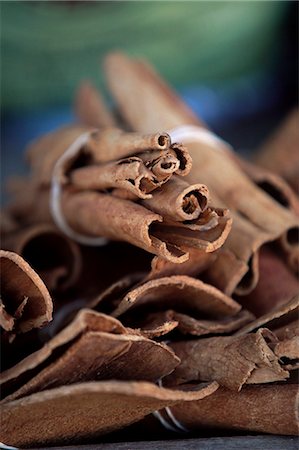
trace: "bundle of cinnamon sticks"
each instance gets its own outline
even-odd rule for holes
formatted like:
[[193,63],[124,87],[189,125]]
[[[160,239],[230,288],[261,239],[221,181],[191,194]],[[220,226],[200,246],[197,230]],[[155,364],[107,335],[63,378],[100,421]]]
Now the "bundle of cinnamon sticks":
[[2,213],[1,294],[0,315],[2,356],[0,441],[8,445],[25,447],[90,442],[135,423],[137,428],[146,425],[150,431],[199,432],[203,429],[256,431],[264,433],[294,435],[298,433],[297,400],[299,356],[298,312],[299,200],[292,188],[278,175],[240,158],[229,145],[213,134],[146,62],[129,58],[121,53],[107,55],[104,68],[117,115],[108,108],[99,92],[89,82],[80,85],[75,100],[76,123],[49,133],[29,145],[26,155],[31,170],[28,178],[12,178],[8,185],[12,200]]

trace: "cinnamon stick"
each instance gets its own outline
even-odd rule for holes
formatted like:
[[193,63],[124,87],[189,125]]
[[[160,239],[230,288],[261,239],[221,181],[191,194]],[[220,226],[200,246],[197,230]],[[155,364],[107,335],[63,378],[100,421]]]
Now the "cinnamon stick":
[[261,386],[246,386],[239,392],[235,392],[224,388],[220,388],[212,395],[200,401],[195,401],[187,404],[182,404],[171,408],[171,410],[177,420],[190,430],[207,429],[218,429],[244,431],[252,431],[261,433],[265,433],[287,435],[297,435],[299,430],[298,425],[298,392],[297,385],[293,384],[270,384]]
[[[224,205],[237,212],[258,229],[263,238],[260,238],[261,244],[277,239],[284,235],[289,236],[289,230],[298,230],[298,219],[289,211],[252,183],[236,162],[229,147],[218,139],[204,132],[205,138],[198,143],[188,139],[188,146],[193,162],[193,167],[187,178],[190,183],[201,181],[209,186],[213,198],[213,192],[223,201]],[[162,127],[168,130],[181,125],[190,124],[205,130],[204,124],[193,115],[182,102],[148,65],[132,60],[121,54],[112,54],[106,59],[105,68],[110,88],[123,116],[132,128],[141,132],[151,132]],[[135,96],[129,96],[130,90],[134,88]],[[163,114],[156,115],[153,111],[163,111]],[[119,76],[120,71],[123,83],[120,83]],[[234,231],[230,234],[234,236]]]
[[140,420],[145,416],[159,409],[182,402],[188,402],[201,399],[213,393],[218,387],[216,383],[200,386],[191,392],[161,388],[147,382],[101,381],[103,382],[90,382],[71,385],[45,391],[2,405],[1,412],[2,425],[0,433],[1,441],[14,446],[29,447],[43,445],[62,445],[66,442],[73,443],[96,438]]

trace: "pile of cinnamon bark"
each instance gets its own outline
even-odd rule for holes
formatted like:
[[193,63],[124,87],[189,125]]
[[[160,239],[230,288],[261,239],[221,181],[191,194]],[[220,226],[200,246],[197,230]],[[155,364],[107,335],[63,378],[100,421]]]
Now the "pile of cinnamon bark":
[[75,98],[76,123],[49,133],[29,145],[26,155],[31,174],[25,178],[12,178],[8,185],[11,201],[2,213],[0,318],[2,359],[1,388],[1,422],[0,441],[8,445],[27,447],[101,441],[101,437],[135,423],[136,428],[177,433],[224,430],[292,435],[298,434],[298,397],[299,339],[298,327],[299,199],[286,180],[278,176],[281,167],[283,176],[294,175],[295,157],[289,170],[285,162],[267,169],[272,147],[278,161],[289,160],[287,141],[298,142],[299,138],[288,124],[258,154],[255,164],[241,159],[229,145],[214,135],[146,62],[115,53],[106,56],[104,68],[114,107],[109,109],[98,91],[90,83],[82,83]]

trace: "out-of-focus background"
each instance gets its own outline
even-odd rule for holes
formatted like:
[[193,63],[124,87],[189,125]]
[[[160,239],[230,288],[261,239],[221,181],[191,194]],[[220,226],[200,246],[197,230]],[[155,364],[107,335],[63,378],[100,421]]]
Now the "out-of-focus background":
[[214,131],[234,145],[237,150],[246,153],[253,151],[283,118],[288,111],[297,104],[298,64],[298,2],[282,1],[115,1],[6,2],[1,1],[1,150],[2,184],[9,175],[25,173],[26,168],[22,161],[22,155],[28,142],[39,135],[74,120],[72,112],[73,95],[82,79],[91,79],[103,92],[105,88],[100,63],[105,54],[111,50],[120,49],[131,55],[147,58],[185,100],[208,124]]

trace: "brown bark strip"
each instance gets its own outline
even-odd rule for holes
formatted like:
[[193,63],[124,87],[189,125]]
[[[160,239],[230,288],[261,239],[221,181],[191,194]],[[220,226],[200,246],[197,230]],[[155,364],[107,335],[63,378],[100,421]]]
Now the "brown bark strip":
[[256,333],[238,337],[234,336],[230,336],[214,337],[196,340],[179,342],[170,344],[181,360],[181,363],[170,376],[166,378],[168,384],[178,384],[197,381],[217,381],[220,385],[239,392],[245,383],[256,384],[285,380],[289,377],[289,373],[282,368],[278,359],[269,346],[277,341],[276,337],[267,329],[259,329]]
[[63,290],[68,288],[74,284],[77,280],[81,271],[82,265],[82,258],[78,245],[59,232],[56,228],[49,224],[37,224],[17,230],[13,232],[5,234],[2,240],[2,248],[11,250],[17,253],[25,259],[39,275],[43,280],[50,291],[56,289]]
[[177,420],[191,430],[206,429],[216,429],[252,431],[262,433],[267,433],[285,435],[297,435],[299,430],[298,423],[298,388],[296,384],[277,384],[259,386],[246,386],[239,392],[235,392],[224,388],[220,388],[212,395],[202,400],[176,406],[171,409]]
[[[1,279],[2,321],[6,322],[6,327],[8,327],[6,314],[9,314],[14,320],[14,326],[13,330],[17,332],[26,332],[34,328],[40,327],[51,320],[53,307],[52,300],[46,287],[40,278],[24,259],[15,253],[1,250],[0,252],[1,274]],[[11,326],[11,320],[9,322]]]
[[116,121],[113,115],[106,106],[106,105],[100,93],[89,81],[84,81],[86,82],[82,82],[77,91],[75,98],[75,103],[74,108],[76,116],[79,118],[80,122],[85,125],[97,128],[116,127]]
[[191,247],[208,252],[213,252],[222,247],[228,236],[231,230],[232,224],[232,220],[227,210],[218,210],[218,225],[210,229],[206,229],[205,225],[201,228],[201,219],[198,220],[200,230],[197,230],[196,223],[189,227],[188,224],[183,228],[182,226],[175,224],[171,225],[155,223],[152,228],[154,234],[159,238],[163,240],[166,238],[172,244],[181,248],[185,247],[187,248]]
[[130,334],[122,335],[115,335],[103,332],[89,331],[84,333],[67,348],[64,353],[42,370],[19,389],[4,399],[4,403],[44,390],[78,382],[105,379],[155,381],[172,372],[180,361],[169,348],[164,345],[137,335]]
[[62,445],[66,442],[70,443],[81,442],[85,440],[98,438],[103,435],[136,422],[152,412],[177,403],[201,399],[213,393],[219,386],[215,383],[198,387],[198,390],[184,391],[161,388],[147,382],[103,381],[105,382],[90,382],[71,385],[45,391],[8,403],[2,407],[2,425],[0,433],[0,440],[14,446],[30,447],[44,445]]
[[201,319],[199,313],[196,318],[193,316],[177,312],[174,309],[165,311],[149,314],[145,323],[142,328],[142,332],[144,332],[145,328],[151,328],[160,324],[172,322],[176,323],[176,329],[185,335],[201,336],[208,335],[228,334],[239,329],[254,319],[254,316],[249,311],[243,310],[231,317],[226,317],[213,320]]
[[206,284],[199,280],[186,276],[171,276],[148,281],[133,289],[125,295],[112,315],[117,317],[123,314],[132,307],[144,305],[152,307],[156,305],[160,308],[173,308],[179,311],[186,312],[190,311],[201,312],[213,317],[221,317],[224,315],[235,315],[240,309],[240,305],[212,286]]
[[[199,180],[208,185],[213,198],[213,192],[223,201],[224,205],[244,216],[246,221],[254,225],[263,237],[261,244],[277,239],[291,230],[298,230],[298,219],[288,210],[274,200],[252,182],[240,168],[231,151],[224,143],[213,144],[192,142],[187,145],[193,162],[192,170],[187,178],[191,184]],[[110,88],[120,108],[122,114],[133,129],[143,132],[151,132],[162,127],[168,129],[185,124],[190,124],[205,128],[203,124],[195,117],[162,80],[145,64],[132,60],[120,54],[112,54],[107,58],[105,66]],[[122,83],[119,82],[119,70],[115,70],[116,66],[121,69],[122,77]],[[163,111],[163,114],[155,115],[152,111]],[[135,95],[130,97],[129,92],[134,89]],[[215,149],[217,144],[220,150]],[[235,235],[233,229],[231,236]]]
[[[188,259],[188,255],[164,236],[164,239],[160,239],[154,228],[154,223],[162,221],[162,217],[153,213],[145,208],[132,202],[116,198],[108,195],[91,192],[83,192],[76,194],[64,195],[62,201],[63,209],[65,217],[68,223],[72,228],[80,233],[90,236],[101,236],[115,240],[124,240],[140,247],[150,252],[163,257],[173,262],[182,262]],[[81,214],[76,213],[80,210]]]
[[31,354],[11,368],[1,373],[0,376],[1,394],[5,396],[17,390],[35,374],[39,372],[48,360],[49,361],[54,352],[72,342],[80,336],[89,331],[110,333],[117,334],[127,333],[125,327],[117,320],[109,316],[86,309],[82,309],[76,316],[71,323],[67,326],[53,338],[49,341],[39,350]]
[[180,165],[180,160],[168,150],[163,152],[159,151],[155,151],[140,153],[138,153],[138,157],[143,161],[145,165],[154,175],[157,183],[162,183],[167,181],[173,173],[178,173]]
[[170,147],[171,143],[169,135],[166,133],[160,133],[144,135],[132,132],[126,132],[120,129],[112,128],[92,132],[88,148],[93,157],[94,161],[101,163],[126,157],[139,154],[149,150],[160,151],[165,151]]

